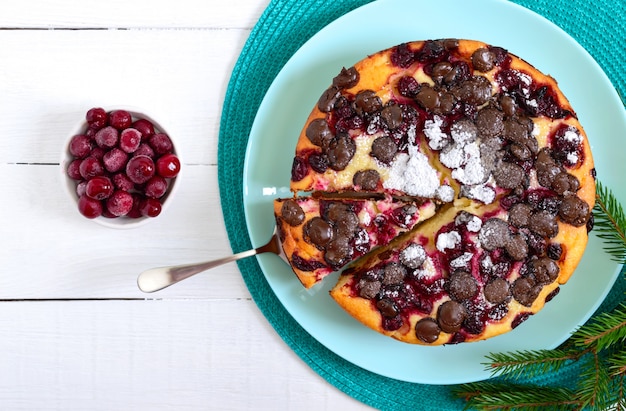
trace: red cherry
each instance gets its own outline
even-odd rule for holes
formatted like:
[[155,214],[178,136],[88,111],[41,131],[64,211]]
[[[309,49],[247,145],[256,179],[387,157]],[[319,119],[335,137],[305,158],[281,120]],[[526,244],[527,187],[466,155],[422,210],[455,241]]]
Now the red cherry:
[[129,127],[132,125],[132,116],[128,111],[124,110],[114,110],[109,115],[109,124],[113,127],[120,131]]
[[79,212],[84,216],[91,219],[95,218],[102,215],[103,210],[101,202],[97,200],[90,198],[84,195],[79,198],[78,205]]
[[86,115],[86,119],[89,124],[91,128],[99,129],[105,127],[108,121],[108,115],[104,109],[97,107],[98,108],[93,108],[87,111]]
[[109,178],[104,176],[97,176],[88,181],[85,190],[85,194],[89,197],[96,200],[103,200],[111,196],[113,192],[114,188],[113,184]]
[[171,154],[166,154],[159,158],[156,163],[157,174],[165,178],[173,178],[177,176],[180,170],[181,166],[179,158],[175,154],[169,153]]
[[155,173],[155,165],[153,161],[149,156],[139,155],[135,156],[129,160],[126,166],[126,173],[130,180],[137,184],[142,184],[148,181]]
[[159,200],[154,198],[146,198],[142,200],[139,210],[143,216],[150,217],[155,217],[160,214],[162,210],[162,206]]

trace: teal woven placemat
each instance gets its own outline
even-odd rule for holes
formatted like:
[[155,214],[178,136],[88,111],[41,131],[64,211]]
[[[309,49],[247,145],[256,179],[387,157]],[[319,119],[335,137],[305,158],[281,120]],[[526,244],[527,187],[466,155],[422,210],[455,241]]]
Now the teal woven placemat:
[[[221,120],[218,151],[218,172],[222,208],[231,246],[234,252],[250,249],[251,245],[244,216],[242,186],[244,158],[250,130],[258,108],[269,86],[282,67],[299,47],[322,28],[340,16],[370,1],[363,0],[273,0],[269,5],[253,29],[234,68],[225,98]],[[276,331],[299,357],[331,384],[356,399],[375,408],[386,410],[457,410],[463,408],[464,402],[450,396],[450,387],[409,383],[380,376],[357,367],[331,352],[304,331],[283,307],[269,286],[255,259],[246,259],[238,262],[241,273],[256,304]],[[542,15],[561,27],[580,43],[598,61],[621,95],[625,96],[626,72],[623,67],[626,56],[624,43],[626,20],[626,3],[622,0],[515,0],[514,2]],[[575,364],[556,373],[545,375],[536,383],[568,385],[579,372]],[[623,274],[599,310],[603,311],[614,308],[623,298],[626,288]]]

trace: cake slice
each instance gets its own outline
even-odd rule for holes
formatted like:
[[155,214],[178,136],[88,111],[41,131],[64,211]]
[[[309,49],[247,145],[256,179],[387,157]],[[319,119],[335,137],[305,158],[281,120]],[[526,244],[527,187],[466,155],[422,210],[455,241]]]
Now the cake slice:
[[274,200],[274,210],[283,250],[294,271],[304,286],[308,288],[314,285],[327,275],[340,269],[353,260],[389,242],[400,234],[413,228],[416,224],[429,218],[435,213],[436,207],[432,201],[404,201],[387,196],[381,198],[327,198],[305,197]]

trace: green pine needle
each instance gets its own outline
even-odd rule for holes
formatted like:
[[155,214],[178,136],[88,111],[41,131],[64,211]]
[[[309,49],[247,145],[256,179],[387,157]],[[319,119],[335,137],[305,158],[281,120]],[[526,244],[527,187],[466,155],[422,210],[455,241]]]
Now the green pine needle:
[[624,214],[623,208],[610,189],[605,188],[598,180],[596,190],[596,202],[593,210],[594,218],[594,232],[600,238],[604,240],[604,249],[610,255],[613,260],[622,264],[626,263],[626,217]]
[[503,353],[492,353],[486,356],[490,362],[486,364],[487,370],[491,370],[492,376],[501,375],[507,379],[514,380],[520,378],[533,378],[551,372],[556,372],[564,365],[573,360],[577,360],[581,355],[578,351],[572,350],[531,350]]
[[575,345],[582,348],[587,347],[594,347],[596,350],[601,351],[609,348],[615,344],[626,345],[626,303],[623,303],[611,312],[598,315],[575,331],[571,338],[571,342]]
[[622,381],[626,376],[626,347],[622,346],[620,350],[614,353],[608,358],[609,370],[610,375],[614,377],[622,377]]
[[599,410],[605,410],[611,403],[611,391],[610,393],[611,382],[608,371],[601,362],[596,352],[594,354],[585,358],[579,380],[579,384],[577,388],[577,398],[580,402],[581,408],[589,406]]
[[466,409],[531,411],[540,410],[569,410],[576,409],[580,403],[571,390],[563,388],[539,387],[482,382],[467,384],[453,388],[454,394],[467,400]]

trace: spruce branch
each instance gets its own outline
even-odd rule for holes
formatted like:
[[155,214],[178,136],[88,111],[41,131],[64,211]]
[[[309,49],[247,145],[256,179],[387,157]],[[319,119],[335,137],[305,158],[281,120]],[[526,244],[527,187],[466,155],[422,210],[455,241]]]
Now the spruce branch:
[[467,400],[466,409],[476,408],[482,410],[508,410],[525,411],[546,409],[555,410],[568,410],[577,409],[580,403],[571,390],[564,388],[540,387],[517,385],[488,383],[483,382],[462,385],[462,388],[453,388],[456,395]]
[[592,346],[599,351],[607,349],[615,344],[622,344],[626,343],[626,303],[623,303],[610,313],[603,313],[598,315],[575,331],[571,339],[574,345],[581,347],[587,347]]
[[569,362],[577,360],[585,353],[574,349],[566,350],[552,349],[554,350],[528,350],[504,353],[492,353],[486,356],[490,363],[486,363],[487,369],[491,371],[492,376],[500,375],[507,379],[512,380],[520,378],[533,378],[549,372],[556,372],[564,365]]
[[593,209],[594,223],[594,231],[600,238],[604,240],[604,250],[611,256],[612,260],[616,261],[622,264],[626,263],[626,217],[624,214],[623,208],[610,189],[605,188],[598,180],[596,190],[596,202]]
[[582,408],[589,406],[594,407],[594,409],[603,410],[611,405],[610,398],[610,392],[611,382],[608,371],[601,361],[597,352],[592,352],[592,355],[586,357],[579,378],[577,390],[577,398],[580,402]]
[[626,375],[626,348],[622,347],[617,351],[610,356],[607,361],[609,365],[609,372],[612,377],[619,377],[623,380]]

